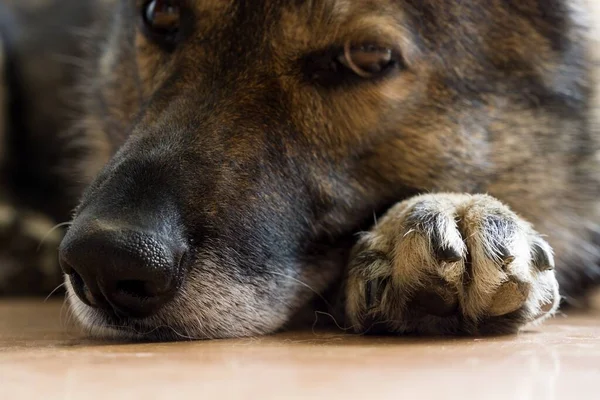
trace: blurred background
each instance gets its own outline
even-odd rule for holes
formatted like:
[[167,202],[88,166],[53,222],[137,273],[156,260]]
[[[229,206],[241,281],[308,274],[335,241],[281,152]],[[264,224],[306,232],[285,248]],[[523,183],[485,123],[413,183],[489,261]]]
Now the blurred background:
[[74,83],[82,62],[81,54],[85,43],[86,32],[90,27],[92,11],[89,0],[0,0],[0,295],[49,294],[60,282],[56,248],[64,230],[63,226],[52,229],[55,225],[68,221],[76,196],[83,184],[73,174],[69,164],[81,157],[84,149],[76,144],[66,145],[68,136],[73,133],[81,108]]

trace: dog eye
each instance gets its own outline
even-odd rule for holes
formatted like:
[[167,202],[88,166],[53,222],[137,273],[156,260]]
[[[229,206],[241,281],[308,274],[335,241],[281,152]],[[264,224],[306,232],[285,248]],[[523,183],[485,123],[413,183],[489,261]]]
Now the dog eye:
[[156,39],[163,38],[161,40],[172,41],[178,32],[180,27],[181,19],[181,13],[180,0],[151,0],[145,3],[143,10],[143,20],[148,32]]
[[365,45],[354,47],[347,44],[344,48],[343,54],[339,55],[337,60],[341,65],[350,70],[360,77],[365,78],[373,78],[382,73],[395,64],[392,49],[388,48],[380,47],[373,45]]
[[302,69],[306,79],[321,86],[331,88],[340,85],[353,84],[362,81],[380,78],[395,70],[405,68],[404,62],[399,52],[391,48],[369,44],[357,46],[347,44],[343,47],[336,47],[313,53],[303,59]]

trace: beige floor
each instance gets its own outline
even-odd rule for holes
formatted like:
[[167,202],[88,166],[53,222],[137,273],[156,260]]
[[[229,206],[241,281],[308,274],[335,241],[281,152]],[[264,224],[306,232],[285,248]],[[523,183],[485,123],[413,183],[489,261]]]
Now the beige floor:
[[67,329],[61,321],[60,302],[31,301],[0,302],[0,399],[184,399],[217,399],[240,398],[275,399],[323,398],[328,399],[455,399],[600,399],[600,312],[580,316],[558,317],[538,330],[511,337],[480,339],[456,339],[367,338],[335,333],[298,333],[252,339],[161,344],[109,344],[85,340],[72,328]]

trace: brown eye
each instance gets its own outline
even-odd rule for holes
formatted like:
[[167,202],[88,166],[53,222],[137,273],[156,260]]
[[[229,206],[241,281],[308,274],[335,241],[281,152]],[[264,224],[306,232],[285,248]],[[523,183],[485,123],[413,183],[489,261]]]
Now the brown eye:
[[344,52],[338,57],[337,61],[345,67],[353,72],[357,75],[363,78],[373,78],[383,73],[396,64],[392,49],[373,45],[363,45],[355,47],[347,43],[344,47]]
[[173,36],[178,32],[181,21],[181,15],[180,0],[151,0],[145,4],[143,12],[144,22],[149,31],[155,35]]
[[307,80],[322,87],[335,88],[344,85],[358,84],[367,80],[376,81],[380,78],[384,78],[395,71],[401,71],[407,68],[399,51],[393,48],[380,45],[366,44],[355,46],[346,42],[346,46],[335,46],[309,54],[300,60],[302,71]]

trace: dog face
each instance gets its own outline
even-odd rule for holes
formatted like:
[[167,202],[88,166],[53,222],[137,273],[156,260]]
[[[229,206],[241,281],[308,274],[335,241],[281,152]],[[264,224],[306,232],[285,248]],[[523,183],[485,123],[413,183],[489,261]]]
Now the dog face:
[[372,224],[374,216],[411,194],[427,191],[486,191],[505,156],[495,159],[494,145],[524,114],[520,111],[540,108],[539,99],[576,110],[585,89],[577,84],[584,72],[565,55],[579,51],[567,36],[569,12],[561,1],[478,1],[265,0],[257,2],[230,0],[123,0],[109,5],[100,47],[88,71],[85,124],[90,140],[99,139],[98,153],[110,160],[87,189],[60,250],[73,308],[82,323],[101,335],[211,338],[263,334],[281,328],[315,295],[340,279],[356,232]]

